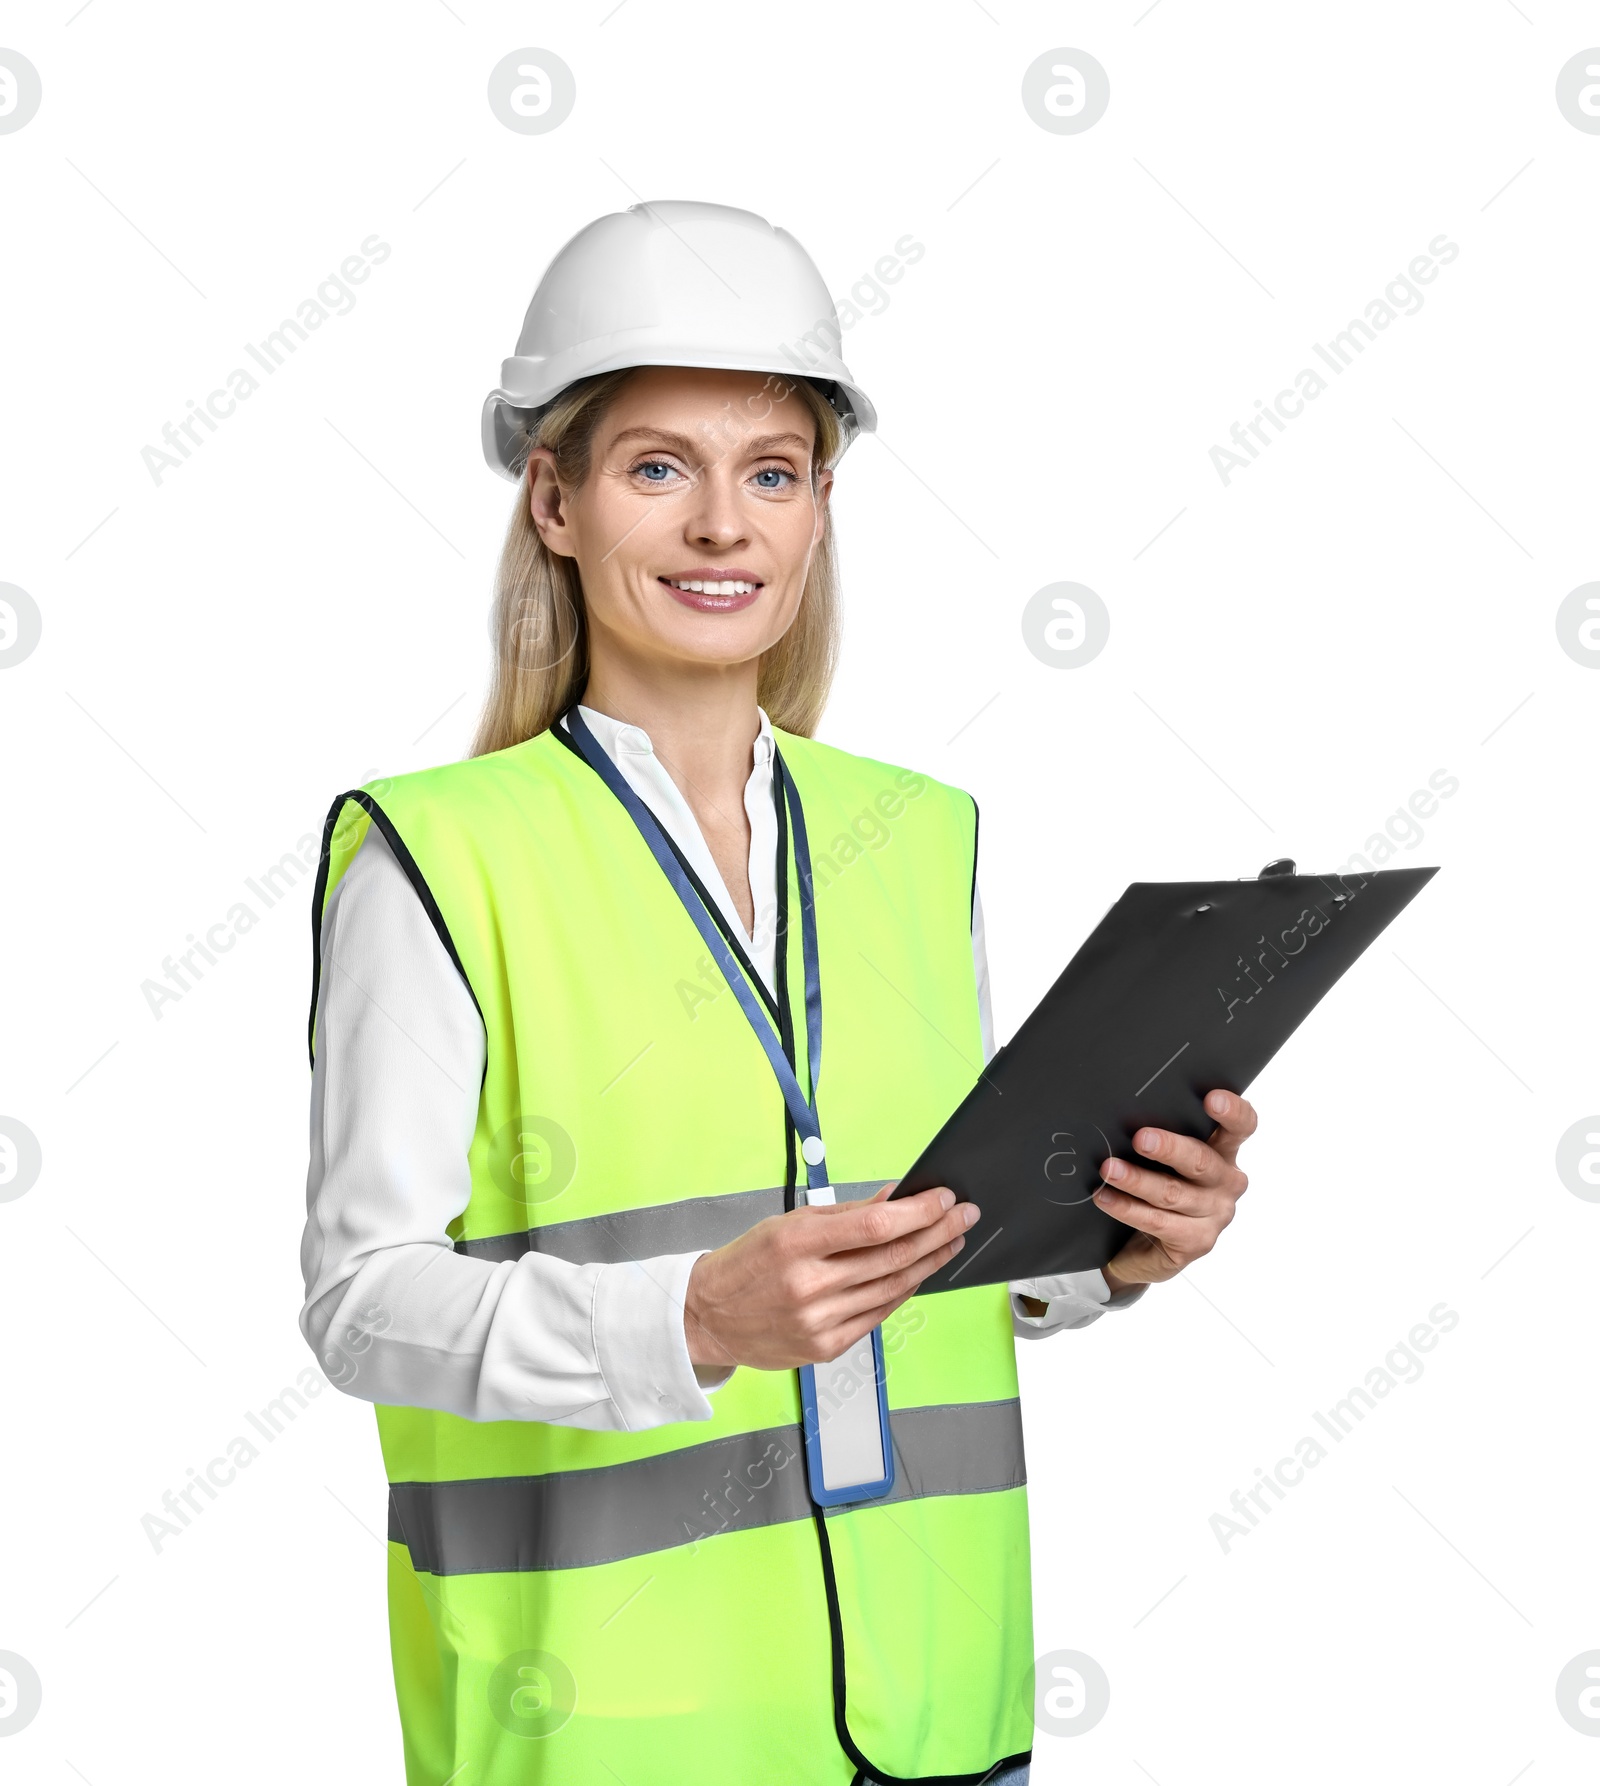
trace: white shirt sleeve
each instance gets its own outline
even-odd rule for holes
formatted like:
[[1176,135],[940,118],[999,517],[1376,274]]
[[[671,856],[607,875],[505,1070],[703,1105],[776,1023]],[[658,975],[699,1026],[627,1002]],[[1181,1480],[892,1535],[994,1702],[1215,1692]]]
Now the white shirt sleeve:
[[689,1359],[682,1312],[684,1289],[698,1251],[626,1263],[580,1265],[534,1252],[500,1263],[456,1253],[446,1229],[470,1198],[468,1148],[476,1123],[486,1040],[477,1008],[399,862],[374,824],[329,900],[322,921],[322,961],[311,1099],[307,1215],[301,1251],[305,1296],[299,1326],[332,1383],[363,1401],[440,1409],[474,1420],[535,1420],[599,1430],[633,1430],[713,1415],[705,1391],[725,1383],[732,1370],[698,1372]]
[[[1114,1311],[1130,1306],[1141,1298],[1149,1285],[1139,1285],[1113,1296],[1100,1269],[1010,1282],[1014,1334],[1020,1338],[1036,1339],[1056,1331],[1087,1327],[1109,1308]],[[978,993],[983,1054],[986,1065],[995,1055],[993,1020],[981,901],[975,882],[972,918],[972,944]],[[1025,1312],[1019,1298],[1024,1295],[1047,1303],[1046,1313],[1036,1316]]]

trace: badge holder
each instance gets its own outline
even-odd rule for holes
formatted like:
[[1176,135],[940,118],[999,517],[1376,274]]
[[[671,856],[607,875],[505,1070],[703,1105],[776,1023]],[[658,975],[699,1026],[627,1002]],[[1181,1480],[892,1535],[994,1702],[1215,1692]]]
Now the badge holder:
[[[881,1326],[875,1327],[831,1363],[798,1367],[807,1473],[812,1500],[823,1507],[834,1507],[879,1499],[891,1493],[895,1479]],[[796,1198],[810,1204],[835,1202],[832,1186],[801,1188]]]

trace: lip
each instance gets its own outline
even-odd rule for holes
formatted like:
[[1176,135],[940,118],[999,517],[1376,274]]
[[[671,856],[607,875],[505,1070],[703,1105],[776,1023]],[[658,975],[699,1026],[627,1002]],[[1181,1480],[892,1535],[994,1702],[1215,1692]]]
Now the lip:
[[734,580],[754,583],[757,587],[744,594],[717,595],[678,589],[662,574],[657,580],[670,596],[683,605],[700,612],[717,613],[736,612],[748,607],[758,598],[765,583],[752,572],[740,567],[694,567],[669,574],[683,580],[723,581]]

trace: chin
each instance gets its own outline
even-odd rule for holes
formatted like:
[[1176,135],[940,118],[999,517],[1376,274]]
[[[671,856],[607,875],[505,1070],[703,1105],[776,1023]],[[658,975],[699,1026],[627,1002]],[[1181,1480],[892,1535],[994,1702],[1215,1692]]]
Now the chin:
[[733,665],[754,659],[777,643],[787,629],[774,629],[768,617],[755,608],[731,614],[699,613],[673,605],[675,612],[651,617],[660,623],[651,630],[656,644],[676,656],[696,659],[710,664]]
[[681,660],[687,659],[713,666],[730,667],[758,658],[778,640],[768,636],[767,629],[741,629],[737,631],[713,624],[702,623],[672,628],[670,635],[657,638],[653,643],[665,654]]

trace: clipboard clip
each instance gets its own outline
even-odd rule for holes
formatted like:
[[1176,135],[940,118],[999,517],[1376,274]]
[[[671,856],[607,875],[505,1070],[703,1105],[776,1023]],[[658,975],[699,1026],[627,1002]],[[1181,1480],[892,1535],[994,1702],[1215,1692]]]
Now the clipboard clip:
[[[1261,880],[1276,878],[1292,877],[1297,869],[1293,858],[1277,858],[1265,865],[1254,879]],[[1210,902],[1204,902],[1194,908],[1196,914],[1205,913],[1215,909]],[[1245,884],[1252,877],[1238,877],[1239,884]]]

